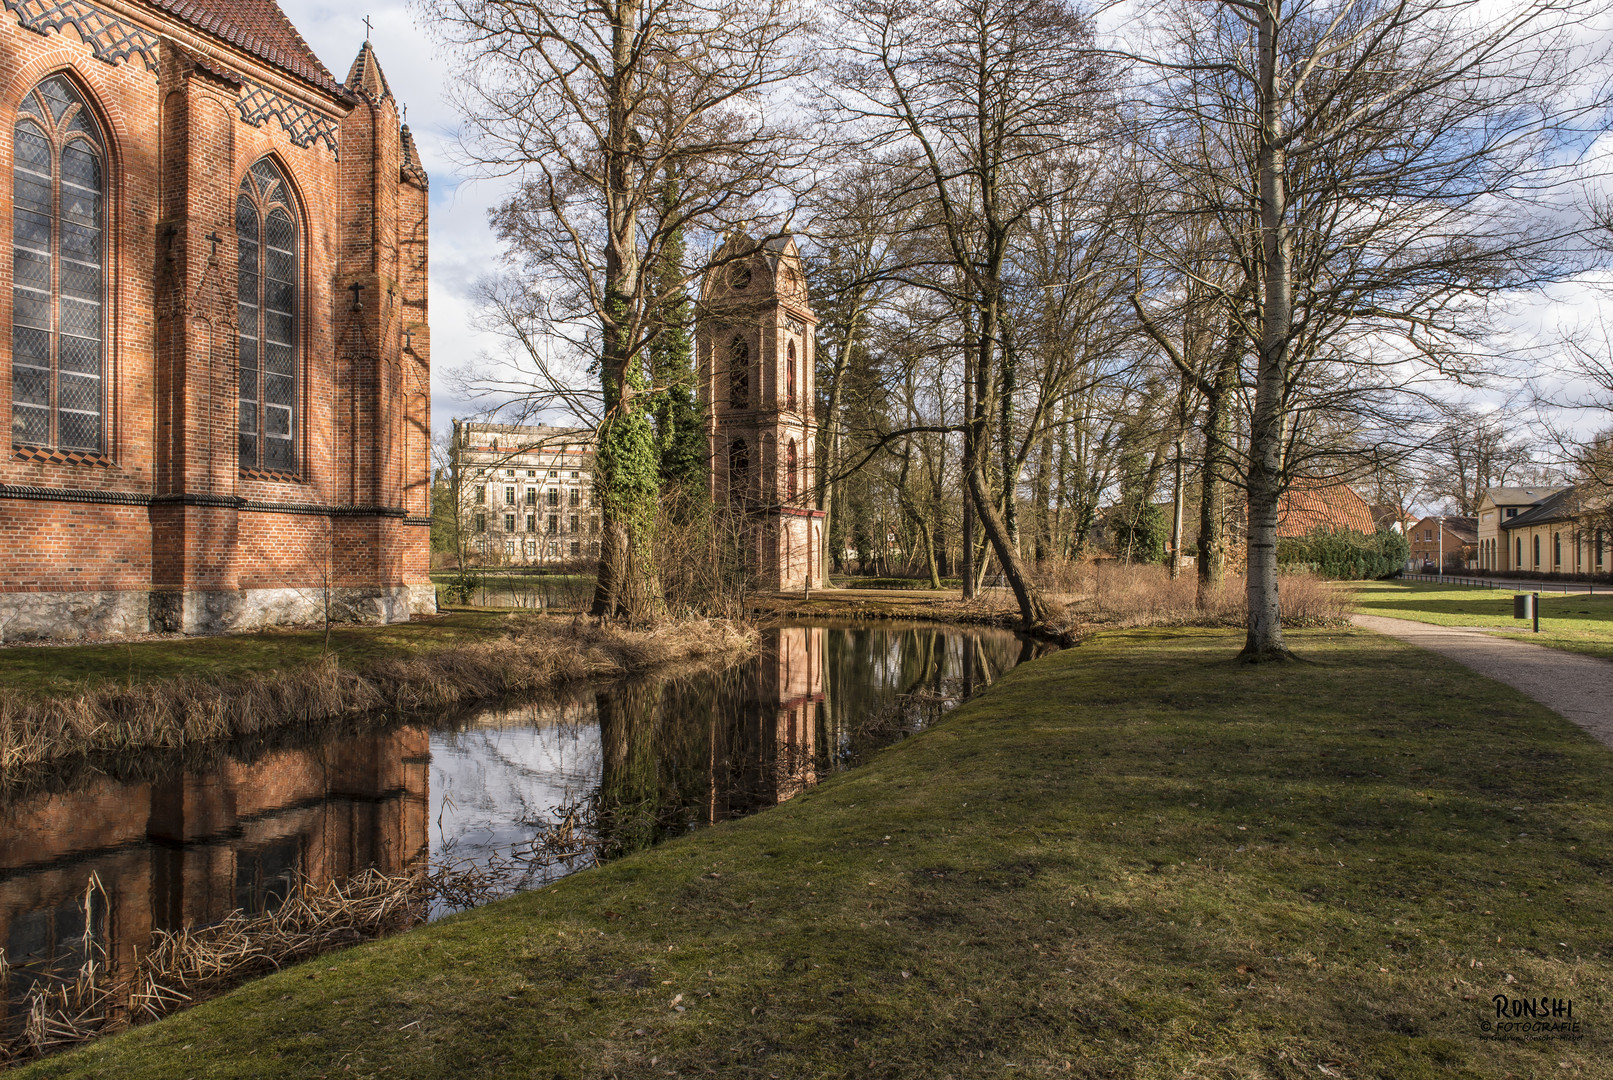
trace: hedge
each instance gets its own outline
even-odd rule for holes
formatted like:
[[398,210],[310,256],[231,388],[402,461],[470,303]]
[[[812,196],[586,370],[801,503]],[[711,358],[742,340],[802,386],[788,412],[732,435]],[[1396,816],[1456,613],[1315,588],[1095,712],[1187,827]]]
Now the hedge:
[[1281,537],[1278,542],[1278,563],[1286,570],[1308,570],[1326,578],[1344,580],[1379,579],[1393,576],[1403,571],[1410,554],[1409,542],[1403,534],[1389,530],[1380,530],[1373,535],[1348,529],[1318,529],[1302,537]]

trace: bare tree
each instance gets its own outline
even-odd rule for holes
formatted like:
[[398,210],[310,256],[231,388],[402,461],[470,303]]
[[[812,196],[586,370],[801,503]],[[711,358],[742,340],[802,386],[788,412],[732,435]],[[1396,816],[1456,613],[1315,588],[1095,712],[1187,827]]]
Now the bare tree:
[[425,0],[440,36],[459,53],[458,101],[467,124],[463,146],[475,165],[520,177],[518,190],[494,215],[494,226],[518,275],[488,289],[489,314],[509,342],[508,366],[479,387],[513,401],[517,412],[538,413],[559,407],[597,425],[596,481],[602,517],[602,543],[593,613],[638,620],[652,617],[662,607],[653,544],[659,475],[652,410],[659,391],[650,378],[651,352],[664,325],[669,290],[687,288],[710,268],[711,258],[689,258],[680,282],[672,265],[678,248],[718,251],[717,238],[761,213],[771,192],[789,181],[796,161],[793,133],[773,121],[766,95],[804,70],[792,40],[802,27],[789,0]]
[[915,163],[908,176],[909,189],[924,196],[927,221],[952,280],[936,275],[931,282],[953,292],[960,305],[960,335],[968,355],[969,414],[964,418],[963,469],[970,501],[1029,628],[1043,624],[1046,609],[1024,568],[988,476],[987,443],[994,391],[1012,394],[1013,383],[1003,379],[1011,360],[1004,348],[1004,279],[1011,250],[1047,189],[1026,182],[1062,150],[1089,139],[1101,68],[1090,49],[1088,21],[1062,0],[948,0],[919,6],[899,0],[848,0],[841,7],[842,60],[836,67],[837,103],[869,153],[899,154]]
[[1467,405],[1447,406],[1444,419],[1424,453],[1425,467],[1423,490],[1430,496],[1441,501],[1449,512],[1466,516],[1476,515],[1485,488],[1533,481],[1538,471],[1528,438],[1518,436],[1519,419],[1509,411],[1480,412]]
[[1487,298],[1570,270],[1572,238],[1528,211],[1527,203],[1564,175],[1551,169],[1561,136],[1588,104],[1571,76],[1573,26],[1596,9],[1576,0],[1535,0],[1497,13],[1468,0],[1220,0],[1180,6],[1161,27],[1168,38],[1153,60],[1160,77],[1152,118],[1168,135],[1155,144],[1173,179],[1215,210],[1230,253],[1257,288],[1247,309],[1228,303],[1254,356],[1249,443],[1243,470],[1248,497],[1248,636],[1242,656],[1251,661],[1287,658],[1278,610],[1276,533],[1283,490],[1295,477],[1353,467],[1335,444],[1312,438],[1348,430],[1356,447],[1368,447],[1396,432],[1395,398],[1423,373],[1470,375],[1487,352]]

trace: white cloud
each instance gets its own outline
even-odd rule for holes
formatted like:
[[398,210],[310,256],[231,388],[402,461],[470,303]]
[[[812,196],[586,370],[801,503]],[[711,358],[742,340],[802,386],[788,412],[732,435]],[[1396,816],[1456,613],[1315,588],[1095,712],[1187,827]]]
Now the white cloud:
[[410,4],[396,0],[374,0],[362,9],[329,4],[327,0],[281,0],[281,7],[318,56],[338,79],[344,79],[365,38],[364,14],[368,13],[374,25],[369,38],[396,98],[404,107],[430,180],[430,314],[433,354],[433,423],[438,432],[447,429],[451,417],[468,413],[471,408],[452,394],[446,376],[495,344],[472,325],[471,282],[490,268],[498,249],[488,224],[487,211],[502,198],[504,187],[493,181],[466,181],[455,168],[452,155],[460,120],[445,98],[450,75],[447,59],[420,26]]

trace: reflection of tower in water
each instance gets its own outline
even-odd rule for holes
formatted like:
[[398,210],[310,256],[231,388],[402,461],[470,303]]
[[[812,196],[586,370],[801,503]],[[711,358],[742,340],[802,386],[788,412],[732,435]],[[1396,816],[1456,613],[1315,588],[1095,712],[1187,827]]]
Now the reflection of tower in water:
[[786,801],[817,782],[815,755],[819,705],[824,701],[824,628],[789,627],[766,632],[757,658],[743,682],[734,689],[723,704],[728,737],[725,748],[713,739],[707,788],[706,820],[711,822],[744,815]]
[[186,771],[151,782],[121,782],[106,778],[74,792],[22,798],[0,812],[0,940],[8,966],[0,993],[0,1031],[16,1032],[31,989],[73,975],[91,952],[100,955],[114,984],[123,982],[154,931],[206,926],[241,908],[252,914],[278,906],[299,878],[317,888],[372,867],[393,875],[413,867],[427,850],[428,735],[422,728],[400,728],[387,733],[354,737],[320,747],[271,752],[249,763],[228,760],[207,771]]

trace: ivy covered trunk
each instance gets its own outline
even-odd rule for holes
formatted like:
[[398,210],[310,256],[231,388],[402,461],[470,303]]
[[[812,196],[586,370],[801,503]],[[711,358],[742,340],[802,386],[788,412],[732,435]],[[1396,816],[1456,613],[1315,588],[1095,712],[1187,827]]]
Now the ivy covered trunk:
[[653,426],[647,408],[652,400],[643,356],[634,349],[639,258],[631,179],[636,163],[632,88],[635,34],[642,0],[623,0],[613,8],[612,75],[608,90],[609,122],[606,141],[604,194],[607,228],[600,364],[602,419],[597,433],[596,496],[601,512],[601,549],[592,615],[640,623],[654,620],[661,608],[659,578],[654,556],[654,538],[659,489],[659,463]]

